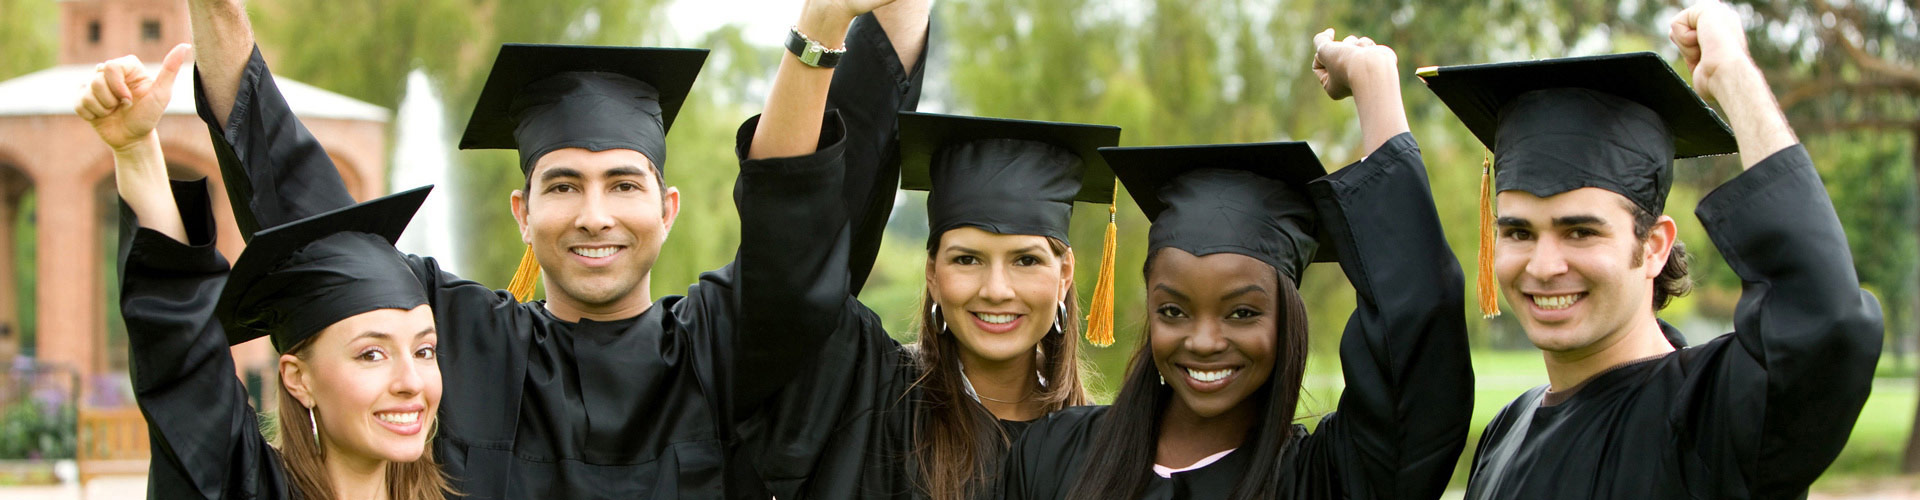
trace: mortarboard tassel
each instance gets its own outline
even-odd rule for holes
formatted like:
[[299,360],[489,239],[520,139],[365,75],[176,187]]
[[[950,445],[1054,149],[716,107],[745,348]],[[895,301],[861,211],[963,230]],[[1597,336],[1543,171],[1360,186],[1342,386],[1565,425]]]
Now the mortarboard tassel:
[[1484,157],[1479,196],[1479,220],[1480,224],[1477,285],[1479,305],[1484,318],[1498,317],[1501,313],[1498,302],[1498,288],[1493,269],[1494,246],[1496,234],[1493,209],[1493,177],[1490,156]]
[[507,289],[517,301],[524,302],[530,300],[535,288],[535,284],[539,277],[539,267],[529,244]]
[[1099,347],[1110,346],[1114,341],[1113,331],[1114,287],[1114,262],[1117,244],[1117,226],[1116,219],[1117,207],[1113,204],[1109,204],[1109,223],[1106,228],[1102,249],[1102,260],[1093,296],[1086,321],[1087,325],[1086,338],[1092,344]]

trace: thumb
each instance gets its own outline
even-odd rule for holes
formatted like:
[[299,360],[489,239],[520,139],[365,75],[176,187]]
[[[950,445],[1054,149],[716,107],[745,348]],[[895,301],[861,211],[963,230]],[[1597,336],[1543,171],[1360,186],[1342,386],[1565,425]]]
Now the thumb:
[[170,92],[179,73],[185,64],[191,61],[194,53],[190,44],[179,44],[168,53],[159,72],[155,78],[153,91],[159,96],[170,96]]

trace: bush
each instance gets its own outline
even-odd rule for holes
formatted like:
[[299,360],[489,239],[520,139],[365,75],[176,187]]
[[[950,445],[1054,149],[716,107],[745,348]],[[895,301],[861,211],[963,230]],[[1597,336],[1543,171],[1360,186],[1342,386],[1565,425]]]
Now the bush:
[[70,405],[59,405],[50,407],[31,397],[25,397],[0,409],[0,459],[65,459],[75,457],[77,420],[74,408]]

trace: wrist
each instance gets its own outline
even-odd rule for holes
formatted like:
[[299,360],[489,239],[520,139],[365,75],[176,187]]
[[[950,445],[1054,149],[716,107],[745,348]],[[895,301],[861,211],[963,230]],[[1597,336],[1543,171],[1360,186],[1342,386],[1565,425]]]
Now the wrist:
[[[1764,75],[1750,58],[1734,56],[1717,58],[1712,61],[1706,76],[1705,89],[1716,101],[1732,98],[1736,99],[1747,93],[1753,92],[1757,89],[1762,92],[1772,93],[1765,82]],[[1710,63],[1703,61],[1703,65]]]
[[138,160],[143,161],[149,158],[159,157],[161,149],[156,131],[150,131],[145,136],[125,144],[111,146],[115,158],[123,163],[127,160]]
[[1389,52],[1383,56],[1376,52],[1356,61],[1350,68],[1347,77],[1347,84],[1356,99],[1361,99],[1373,95],[1390,93],[1395,95],[1399,94],[1399,85],[1397,63]]

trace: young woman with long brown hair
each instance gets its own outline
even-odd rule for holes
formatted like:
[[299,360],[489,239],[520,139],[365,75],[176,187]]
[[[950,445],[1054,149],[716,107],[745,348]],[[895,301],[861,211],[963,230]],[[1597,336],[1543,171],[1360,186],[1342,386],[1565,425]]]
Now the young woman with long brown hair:
[[813,368],[779,394],[780,402],[745,426],[742,449],[780,498],[916,498],[961,499],[988,495],[1008,445],[1035,419],[1067,407],[1086,404],[1077,351],[1081,315],[1073,280],[1076,260],[1066,240],[1074,202],[1110,203],[1113,179],[1095,149],[1116,143],[1119,130],[1113,127],[914,113],[900,118],[902,187],[928,191],[928,258],[917,340],[904,345],[890,339],[873,312],[849,297],[844,322]]
[[[436,357],[437,334],[431,309],[393,243],[427,193],[423,187],[260,231],[232,270],[214,247],[215,229],[205,181],[170,184],[155,127],[171,96],[172,84],[191,51],[184,45],[175,48],[154,75],[131,56],[102,64],[76,108],[115,152],[117,186],[125,205],[123,226],[139,230],[122,236],[122,308],[128,327],[135,397],[148,422],[153,452],[148,491],[155,498],[439,499],[449,491],[429,449],[442,387]],[[227,347],[265,336],[280,354],[275,439],[262,435]]]

